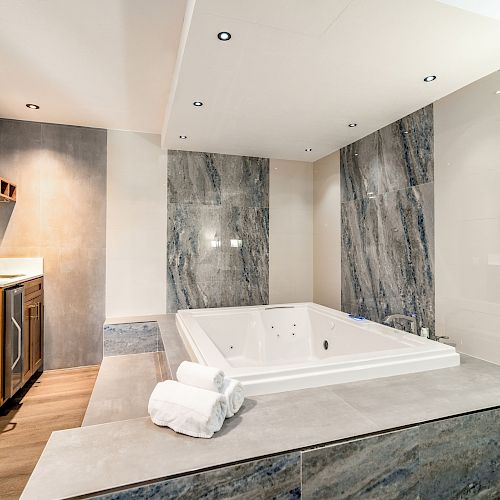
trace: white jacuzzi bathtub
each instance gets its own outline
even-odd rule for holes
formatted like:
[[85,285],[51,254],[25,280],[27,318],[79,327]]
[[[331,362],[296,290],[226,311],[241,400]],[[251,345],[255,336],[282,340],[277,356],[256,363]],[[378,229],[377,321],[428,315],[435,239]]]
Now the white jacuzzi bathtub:
[[347,314],[312,303],[263,306],[184,310],[177,312],[176,318],[177,326],[189,354],[193,361],[220,368],[229,376],[239,379],[244,386],[246,395],[266,394],[430,370],[460,365],[460,358],[453,347],[366,320],[359,321],[349,318]]

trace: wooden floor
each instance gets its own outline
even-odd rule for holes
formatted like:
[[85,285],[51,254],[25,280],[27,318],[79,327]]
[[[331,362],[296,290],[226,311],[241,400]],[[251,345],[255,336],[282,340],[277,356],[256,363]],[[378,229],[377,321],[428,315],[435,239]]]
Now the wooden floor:
[[78,368],[46,371],[37,380],[33,381],[13,400],[0,409],[0,499],[18,499],[52,431],[77,427],[81,425],[98,371],[98,365]]

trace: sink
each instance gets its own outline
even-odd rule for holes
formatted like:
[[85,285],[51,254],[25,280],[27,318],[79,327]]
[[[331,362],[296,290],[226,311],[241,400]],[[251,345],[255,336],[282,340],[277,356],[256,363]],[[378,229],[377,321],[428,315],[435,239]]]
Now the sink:
[[21,277],[26,276],[23,274],[0,274],[0,279],[9,279]]

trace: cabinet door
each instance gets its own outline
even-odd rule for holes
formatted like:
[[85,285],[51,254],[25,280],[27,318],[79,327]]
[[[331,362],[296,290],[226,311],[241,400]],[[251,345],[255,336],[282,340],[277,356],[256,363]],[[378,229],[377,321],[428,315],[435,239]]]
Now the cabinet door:
[[31,356],[31,332],[32,318],[36,313],[36,301],[30,300],[25,303],[24,312],[23,344],[23,368],[22,366],[23,374],[23,383],[27,381],[30,377],[32,373]]
[[42,294],[34,300],[36,306],[30,320],[30,330],[31,352],[31,372],[34,373],[42,366],[43,345],[43,337],[42,332],[43,326],[43,305]]

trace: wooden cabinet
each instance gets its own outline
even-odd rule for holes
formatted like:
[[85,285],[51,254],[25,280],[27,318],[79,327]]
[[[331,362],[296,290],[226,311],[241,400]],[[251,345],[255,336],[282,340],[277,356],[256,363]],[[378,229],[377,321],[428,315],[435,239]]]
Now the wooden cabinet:
[[[28,381],[34,373],[43,369],[43,319],[44,309],[43,278],[37,278],[20,283],[24,286],[24,321],[22,341],[23,362],[22,369],[22,384]],[[4,403],[6,399],[4,384],[4,368],[5,327],[4,302],[5,292],[8,288],[0,288],[0,406]]]
[[41,277],[24,283],[25,289],[24,327],[23,346],[23,382],[27,381],[34,373],[42,368],[43,360],[43,281]]

